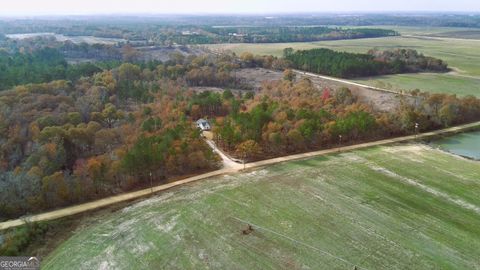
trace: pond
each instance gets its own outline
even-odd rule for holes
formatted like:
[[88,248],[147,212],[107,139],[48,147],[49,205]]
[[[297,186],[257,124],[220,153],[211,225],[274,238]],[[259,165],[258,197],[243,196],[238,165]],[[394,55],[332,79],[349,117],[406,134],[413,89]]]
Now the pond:
[[436,147],[454,154],[473,159],[480,160],[480,130],[475,132],[470,132],[458,134],[448,137],[443,138],[432,142],[431,144]]

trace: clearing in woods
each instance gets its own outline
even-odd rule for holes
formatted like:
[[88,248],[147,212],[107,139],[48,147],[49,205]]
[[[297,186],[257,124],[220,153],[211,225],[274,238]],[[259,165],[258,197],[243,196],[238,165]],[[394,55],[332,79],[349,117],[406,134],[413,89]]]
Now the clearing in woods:
[[480,269],[480,167],[477,162],[468,160],[418,144],[400,144],[391,146],[376,147],[306,160],[284,163],[246,173],[223,176],[177,188],[103,217],[95,224],[91,224],[77,231],[44,261],[42,269],[63,269],[65,265],[86,269],[302,269],[376,269]]
[[418,89],[425,91],[449,93],[460,95],[473,95],[480,97],[480,44],[480,38],[460,39],[461,33],[471,33],[471,29],[465,29],[439,28],[428,28],[424,29],[411,27],[402,27],[382,26],[385,28],[399,31],[404,36],[367,39],[343,40],[314,42],[292,43],[257,44],[217,44],[208,46],[215,50],[231,50],[238,54],[249,51],[255,54],[281,56],[284,48],[291,47],[297,50],[319,48],[328,48],[333,50],[360,53],[364,53],[373,48],[385,49],[404,48],[414,49],[426,55],[442,59],[448,63],[450,68],[454,68],[452,72],[443,74],[429,73],[392,75],[358,79],[359,82],[373,86],[399,91]]

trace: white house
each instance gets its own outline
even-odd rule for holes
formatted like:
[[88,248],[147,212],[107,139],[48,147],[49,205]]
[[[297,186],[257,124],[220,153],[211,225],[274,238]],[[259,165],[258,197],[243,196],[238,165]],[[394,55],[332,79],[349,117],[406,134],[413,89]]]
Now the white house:
[[203,131],[207,131],[211,129],[211,127],[208,121],[204,119],[200,119],[196,121],[197,127]]

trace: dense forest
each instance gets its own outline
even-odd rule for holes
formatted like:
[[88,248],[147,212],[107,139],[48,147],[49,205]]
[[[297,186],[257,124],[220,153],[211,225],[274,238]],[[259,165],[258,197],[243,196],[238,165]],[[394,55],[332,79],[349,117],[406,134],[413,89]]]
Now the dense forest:
[[[88,200],[146,185],[151,181],[158,183],[169,177],[213,169],[218,166],[218,158],[203,140],[186,113],[190,105],[190,97],[194,96],[183,76],[211,66],[203,57],[190,62],[173,62],[166,64],[140,66],[126,63],[114,69],[100,72],[88,77],[83,77],[75,82],[60,80],[47,83],[22,85],[0,93],[0,186],[3,191],[0,195],[0,211],[2,219],[40,210]],[[232,82],[229,72],[222,69],[230,67],[228,62],[218,62],[214,74],[223,74],[226,83]],[[221,79],[217,77],[209,82]]]
[[192,56],[195,52],[188,50],[169,50],[163,51],[157,55],[148,51],[141,51],[127,44],[122,46],[101,44],[74,43],[69,41],[60,42],[50,37],[36,37],[20,40],[13,40],[7,39],[0,42],[0,91],[19,85],[31,83],[38,83],[49,82],[53,80],[68,80],[74,82],[84,76],[90,76],[103,70],[108,70],[119,66],[124,62],[133,62],[145,68],[145,65],[156,66],[160,63],[159,58],[166,59],[173,59],[172,61],[179,61],[188,56]]
[[69,65],[63,56],[58,50],[51,48],[45,48],[28,53],[17,52],[13,54],[0,50],[0,91],[16,85],[31,83],[41,83],[64,79],[74,81],[83,76],[90,76],[97,72],[102,71],[99,67],[90,63],[82,63],[78,65]]
[[418,72],[444,72],[448,71],[447,64],[441,60],[423,55],[414,50],[408,49],[401,49],[385,51],[376,50],[372,50],[365,54],[339,52],[323,48],[317,49],[293,51],[290,47],[284,50],[284,58],[291,62],[293,67],[301,70],[338,77],[347,78],[361,77],[391,74]]

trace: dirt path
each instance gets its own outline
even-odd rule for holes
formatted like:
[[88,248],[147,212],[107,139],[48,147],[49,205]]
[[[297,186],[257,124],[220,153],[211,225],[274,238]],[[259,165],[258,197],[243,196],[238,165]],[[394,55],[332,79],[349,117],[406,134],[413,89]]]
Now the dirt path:
[[223,164],[223,169],[238,169],[236,170],[243,168],[243,165],[233,160],[217,147],[215,143],[212,140],[206,139],[207,144],[222,158]]
[[480,80],[480,76],[466,75],[458,73],[460,72],[455,71],[451,71],[451,72],[446,73],[446,75],[458,77],[462,77],[471,79]]
[[[333,81],[342,83],[353,86],[361,87],[378,91],[386,92],[394,94],[403,94],[401,92],[386,89],[367,85],[354,82],[347,80],[328,76],[320,75],[308,72],[304,72],[299,70],[294,70],[297,74],[304,75],[312,77],[321,78],[321,79]],[[402,95],[406,95],[408,94],[404,94]]]
[[[80,213],[94,210],[118,203],[146,197],[158,192],[197,181],[217,176],[234,173],[242,171],[242,165],[240,168],[236,167],[232,168],[227,168],[199,175],[174,182],[157,186],[155,187],[127,193],[106,198],[91,202],[68,207],[61,209],[34,215],[20,219],[12,220],[0,223],[0,230],[21,226],[27,222],[33,222],[46,221],[74,215]],[[446,129],[414,135],[382,140],[354,145],[305,153],[275,158],[246,164],[246,169],[252,169],[288,161],[304,159],[318,156],[376,146],[384,145],[394,143],[410,141],[416,139],[420,139],[442,134],[457,132],[466,130],[480,126],[480,121]]]
[[465,41],[480,42],[480,39],[472,39],[460,38],[442,37],[431,36],[425,35],[427,36],[411,35],[402,35],[402,37],[411,38],[423,39],[434,40],[438,40],[457,41]]
[[[376,110],[384,112],[392,111],[400,105],[400,100],[399,96],[403,93],[377,87],[369,86],[363,84],[348,80],[306,72],[296,70],[297,80],[308,78],[319,90],[327,88],[332,89],[338,89],[342,87],[348,87],[360,102],[371,105]],[[259,68],[245,68],[237,71],[237,77],[246,81],[256,89],[261,90],[265,81],[273,81],[282,80],[283,76],[282,72]],[[410,99],[414,98],[406,97]]]

